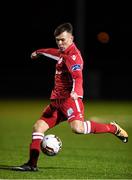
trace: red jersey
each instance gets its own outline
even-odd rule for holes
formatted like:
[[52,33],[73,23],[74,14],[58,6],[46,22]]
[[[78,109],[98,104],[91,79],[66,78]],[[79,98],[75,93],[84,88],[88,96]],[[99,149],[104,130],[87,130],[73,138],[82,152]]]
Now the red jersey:
[[78,96],[82,98],[83,96],[83,79],[82,75],[83,65],[83,60],[79,51],[74,43],[71,44],[66,50],[62,52],[58,49],[53,48],[43,49],[39,49],[36,51],[34,51],[38,54],[41,54],[57,61],[56,66],[55,78],[54,87],[51,94],[51,99],[58,99],[70,97],[70,95],[71,91],[72,91],[76,92]]

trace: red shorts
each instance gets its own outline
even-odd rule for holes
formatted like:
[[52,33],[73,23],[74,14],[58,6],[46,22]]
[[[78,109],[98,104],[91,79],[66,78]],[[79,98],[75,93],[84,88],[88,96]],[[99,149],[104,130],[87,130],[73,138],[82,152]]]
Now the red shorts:
[[67,121],[70,122],[76,120],[84,121],[84,107],[82,99],[78,98],[78,100],[74,100],[70,98],[65,98],[67,99],[59,99],[51,100],[51,103],[45,108],[41,117],[40,118],[40,119],[45,121],[49,126],[51,128],[63,121],[69,120]]

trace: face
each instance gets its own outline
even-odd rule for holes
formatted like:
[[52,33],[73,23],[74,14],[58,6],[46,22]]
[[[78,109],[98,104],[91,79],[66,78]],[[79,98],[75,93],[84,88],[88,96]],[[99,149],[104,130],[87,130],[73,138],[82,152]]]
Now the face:
[[73,38],[72,34],[67,32],[68,31],[65,31],[59,35],[55,37],[57,45],[60,50],[61,51],[65,51],[73,42]]

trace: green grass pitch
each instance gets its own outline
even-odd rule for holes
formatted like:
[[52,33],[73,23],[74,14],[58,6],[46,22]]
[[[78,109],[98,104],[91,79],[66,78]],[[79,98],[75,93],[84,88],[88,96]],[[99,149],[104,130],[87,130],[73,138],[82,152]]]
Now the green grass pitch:
[[109,122],[115,120],[123,127],[126,129],[129,135],[129,139],[128,143],[124,144],[117,138],[111,134],[97,134],[81,135],[73,134],[67,122],[62,123],[47,132],[46,134],[52,133],[57,135],[61,138],[63,145],[61,152],[57,156],[49,157],[41,153],[38,164],[39,170],[38,172],[18,172],[10,170],[11,166],[21,165],[27,161],[29,152],[28,148],[31,141],[32,126],[34,123],[40,116],[44,107],[49,103],[49,101],[36,99],[37,100],[13,100],[1,100],[0,103],[0,179],[132,179],[132,102],[128,101],[108,101],[110,102],[101,101],[85,102],[85,115],[86,119],[92,118],[100,122]]

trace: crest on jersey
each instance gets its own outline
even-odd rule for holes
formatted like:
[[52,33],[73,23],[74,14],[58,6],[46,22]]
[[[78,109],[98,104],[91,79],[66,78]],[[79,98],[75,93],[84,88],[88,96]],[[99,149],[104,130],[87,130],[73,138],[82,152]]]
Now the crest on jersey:
[[72,66],[72,71],[80,70],[81,69],[81,65],[80,64],[76,64]]
[[72,55],[71,57],[75,62],[76,58],[76,55]]

